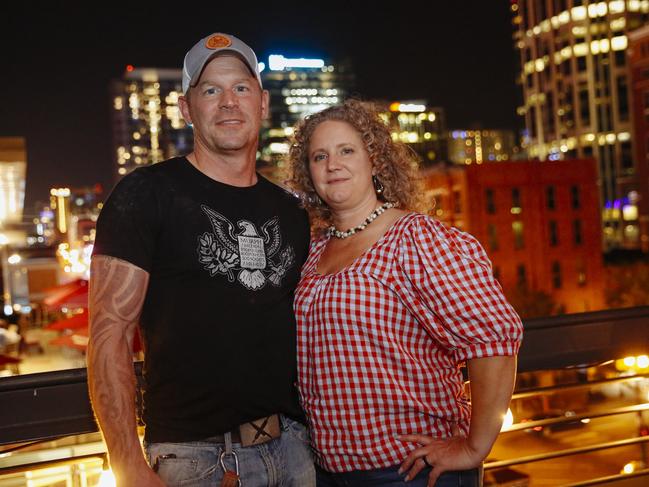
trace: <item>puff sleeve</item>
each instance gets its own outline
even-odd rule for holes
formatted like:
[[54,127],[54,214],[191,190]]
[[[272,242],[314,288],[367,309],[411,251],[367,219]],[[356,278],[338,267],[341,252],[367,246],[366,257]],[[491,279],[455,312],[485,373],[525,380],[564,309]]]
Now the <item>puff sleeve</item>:
[[398,291],[403,302],[432,338],[451,354],[457,363],[474,358],[503,355],[516,355],[521,344],[523,328],[520,318],[506,299],[499,284],[493,277],[491,264],[483,248],[475,238],[464,232],[448,227],[429,217],[421,215],[405,228],[397,252]]

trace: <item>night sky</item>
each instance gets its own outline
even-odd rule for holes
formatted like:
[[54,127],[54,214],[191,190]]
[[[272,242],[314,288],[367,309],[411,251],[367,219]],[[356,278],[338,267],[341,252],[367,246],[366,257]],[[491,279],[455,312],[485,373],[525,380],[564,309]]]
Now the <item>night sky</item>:
[[[321,57],[327,60],[349,60],[357,77],[356,94],[367,99],[426,99],[432,105],[446,109],[448,129],[474,127],[520,129],[521,123],[515,112],[519,92],[515,83],[516,54],[513,48],[509,1],[460,1],[431,0],[392,2],[401,8],[379,9],[374,2],[267,2],[262,9],[257,2],[184,2],[173,8],[140,6],[145,2],[112,3],[105,8],[106,3],[96,2],[29,2],[31,7],[2,4],[0,11],[0,136],[24,136],[27,140],[28,170],[25,214],[32,214],[34,201],[48,199],[48,189],[53,186],[80,186],[100,183],[107,188],[113,187],[109,79],[120,78],[125,66],[181,68],[185,52],[204,35],[219,31],[232,33],[251,45],[262,61],[272,52],[297,57]],[[240,7],[216,7],[211,5],[236,5]]]

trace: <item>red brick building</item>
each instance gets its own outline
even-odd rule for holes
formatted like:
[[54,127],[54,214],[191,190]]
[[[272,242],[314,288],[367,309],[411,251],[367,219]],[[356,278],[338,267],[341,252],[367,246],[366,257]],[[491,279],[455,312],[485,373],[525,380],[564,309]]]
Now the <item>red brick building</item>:
[[438,219],[471,233],[484,245],[494,266],[494,273],[509,296],[519,287],[548,293],[568,312],[579,312],[603,308],[603,271],[601,225],[595,160],[587,159],[549,162],[529,161],[507,162],[429,170],[424,174],[429,194],[435,198],[436,205],[432,212]]

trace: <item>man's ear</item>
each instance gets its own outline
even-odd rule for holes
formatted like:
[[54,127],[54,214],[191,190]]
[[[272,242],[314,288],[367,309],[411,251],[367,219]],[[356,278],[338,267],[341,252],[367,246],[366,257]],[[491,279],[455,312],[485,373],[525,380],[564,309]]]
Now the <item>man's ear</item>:
[[262,119],[267,119],[269,115],[269,95],[270,97],[268,90],[263,90],[262,93],[262,102],[261,111]]
[[191,116],[189,108],[189,101],[187,96],[183,95],[178,98],[178,103],[181,114],[183,118],[187,124],[192,124]]

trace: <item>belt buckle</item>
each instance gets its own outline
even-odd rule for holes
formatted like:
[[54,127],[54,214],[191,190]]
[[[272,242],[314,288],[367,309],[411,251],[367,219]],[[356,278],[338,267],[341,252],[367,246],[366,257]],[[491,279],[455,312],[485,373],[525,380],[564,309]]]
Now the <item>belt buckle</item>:
[[279,416],[276,414],[262,418],[240,425],[239,428],[240,436],[242,447],[244,447],[261,444],[279,437],[281,433],[280,428]]

